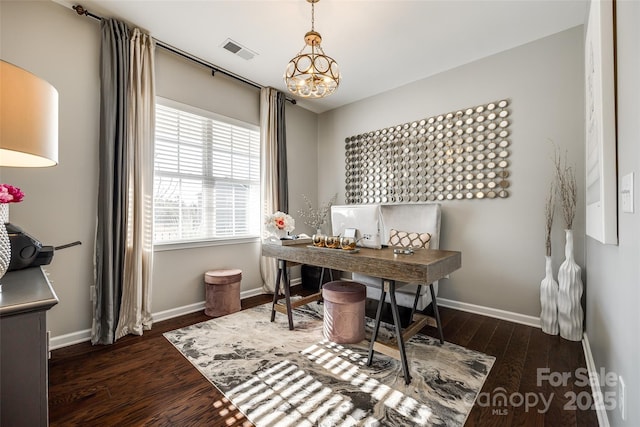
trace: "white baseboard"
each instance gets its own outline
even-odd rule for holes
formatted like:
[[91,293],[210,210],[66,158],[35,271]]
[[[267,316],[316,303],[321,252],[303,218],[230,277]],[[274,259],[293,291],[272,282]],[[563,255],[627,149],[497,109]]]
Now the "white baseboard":
[[[265,293],[261,286],[260,288],[257,288],[241,292],[241,299],[245,299],[251,297],[261,295]],[[290,282],[293,283],[293,281]]]
[[[590,384],[592,391],[593,402],[604,402],[601,388],[598,381],[599,375],[598,371],[595,365],[587,334],[585,331],[582,342],[588,374],[590,379]],[[608,427],[610,426],[604,405],[596,405],[596,411],[599,427]]]
[[[53,350],[88,341],[91,339],[91,329],[84,330],[58,336],[52,337],[49,344],[49,349]],[[157,322],[170,319],[202,310],[205,308],[205,301],[201,301],[196,303],[159,312],[152,314],[154,322]],[[263,294],[262,288],[256,288],[250,290],[242,291],[240,295],[241,299],[243,299]],[[300,279],[291,280],[292,285],[297,284],[296,280],[300,283]]]
[[500,319],[533,327],[540,328],[541,326],[539,317],[530,316],[508,311],[472,304],[446,299],[437,297],[438,306],[450,308]]
[[196,303],[159,312],[152,314],[153,322],[157,322],[170,319],[202,310],[204,310],[205,306],[205,301],[201,301]]
[[49,351],[77,344],[91,340],[91,330],[89,329],[84,330],[62,335],[53,337],[50,339],[49,346]]

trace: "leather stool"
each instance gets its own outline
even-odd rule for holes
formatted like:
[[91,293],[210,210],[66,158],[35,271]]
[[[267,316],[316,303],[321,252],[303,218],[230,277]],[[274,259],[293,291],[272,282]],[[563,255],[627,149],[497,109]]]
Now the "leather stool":
[[204,278],[206,289],[206,299],[205,314],[212,317],[217,317],[241,311],[240,290],[242,271],[238,269],[230,269],[228,270],[212,270],[205,273]]
[[360,283],[349,281],[332,281],[324,285],[322,289],[322,294],[324,301],[324,325],[323,329],[324,337],[329,340],[336,343],[357,343],[365,339],[365,314],[366,286]]

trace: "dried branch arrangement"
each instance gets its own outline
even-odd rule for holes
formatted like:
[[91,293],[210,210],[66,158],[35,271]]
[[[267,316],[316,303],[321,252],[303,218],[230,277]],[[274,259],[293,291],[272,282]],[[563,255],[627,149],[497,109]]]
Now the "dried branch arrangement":
[[551,234],[554,217],[555,209],[555,194],[556,190],[555,185],[555,181],[552,181],[550,185],[549,192],[546,200],[545,207],[545,230],[546,234],[545,237],[546,255],[550,257],[552,252],[551,243]]
[[315,230],[319,229],[326,221],[330,208],[335,202],[337,198],[337,192],[326,204],[318,208],[314,208],[311,202],[306,195],[303,194],[302,196],[305,201],[306,207],[305,209],[298,210],[298,214],[302,217],[304,224],[311,227]]
[[556,184],[558,196],[561,204],[563,217],[565,222],[566,229],[572,229],[573,221],[575,217],[577,202],[577,186],[574,168],[567,165],[566,155],[564,159],[556,148],[554,160]]

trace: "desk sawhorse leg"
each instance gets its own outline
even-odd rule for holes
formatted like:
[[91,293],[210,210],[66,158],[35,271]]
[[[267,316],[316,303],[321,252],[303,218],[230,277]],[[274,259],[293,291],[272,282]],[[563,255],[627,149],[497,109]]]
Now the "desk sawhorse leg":
[[[287,271],[287,261],[278,259],[277,264],[278,269],[277,273],[271,312],[271,322],[275,322],[276,311],[287,315],[288,319],[289,330],[293,330],[294,326],[292,312],[293,309],[302,305],[305,305],[312,301],[315,301],[321,298],[321,292],[316,293],[292,302],[290,292],[290,283]],[[280,286],[281,282],[284,291],[285,303],[283,304],[278,302]],[[299,263],[295,263],[292,265],[296,265]]]
[[[405,342],[422,329],[426,324],[432,324],[430,317],[420,314],[415,313],[422,284],[418,286],[411,314],[410,323],[408,327],[402,333],[399,312],[395,295],[395,281],[391,280],[383,280],[381,293],[377,309],[374,327],[371,338],[367,362],[367,366],[371,365],[373,359],[374,351],[378,351],[382,353],[400,360],[402,364],[403,374],[406,384],[411,383],[411,377],[409,371],[405,347]],[[377,341],[381,318],[382,309],[387,293],[389,294],[394,325],[395,335],[395,342],[381,342]],[[433,284],[429,284],[435,321],[440,337],[441,344],[444,343],[443,333]]]
[[280,306],[278,302],[281,280],[285,296],[285,313],[288,316],[289,330],[293,330],[294,328],[292,316],[292,311],[290,297],[290,283],[287,271],[286,261],[278,259],[277,262],[277,273],[273,298],[271,316],[271,322],[275,322],[275,316],[276,312]]

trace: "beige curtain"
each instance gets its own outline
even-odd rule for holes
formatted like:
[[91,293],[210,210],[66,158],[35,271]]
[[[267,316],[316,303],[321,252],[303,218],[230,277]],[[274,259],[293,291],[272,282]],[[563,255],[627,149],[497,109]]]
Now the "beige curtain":
[[143,331],[152,327],[151,305],[151,278],[153,258],[152,236],[153,214],[153,163],[155,128],[155,97],[154,56],[155,44],[152,38],[136,28],[132,34],[130,44],[130,60],[127,137],[129,142],[127,152],[127,172],[129,179],[129,189],[127,203],[127,231],[124,260],[123,285],[119,319],[116,331],[116,339],[129,334],[142,335]]
[[[272,88],[262,88],[260,96],[260,117],[261,139],[261,189],[262,213],[263,217],[277,211],[279,206],[278,191],[278,148],[277,91]],[[277,261],[273,258],[260,256],[260,270],[263,283],[263,289],[267,292],[274,292],[277,269]],[[262,221],[262,237],[265,238],[264,221]]]

